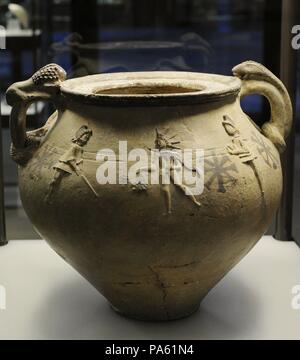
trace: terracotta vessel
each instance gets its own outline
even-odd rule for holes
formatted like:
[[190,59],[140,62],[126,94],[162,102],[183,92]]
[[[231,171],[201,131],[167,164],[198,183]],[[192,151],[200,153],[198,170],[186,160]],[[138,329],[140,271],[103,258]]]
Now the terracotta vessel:
[[[37,230],[53,249],[100,291],[117,311],[130,317],[147,320],[169,320],[184,317],[197,310],[201,301],[208,292],[228,271],[246,255],[266,231],[279,204],[282,188],[282,174],[279,153],[283,148],[292,123],[292,107],[287,91],[281,82],[262,65],[248,60],[234,68],[232,77],[197,73],[175,72],[145,72],[95,75],[66,81],[65,71],[53,63],[38,71],[31,79],[12,85],[7,92],[7,101],[13,107],[11,116],[12,156],[19,165],[20,189],[24,208]],[[205,186],[202,194],[193,196],[185,192],[186,186],[171,181],[169,185],[125,182],[121,183],[100,185],[97,177],[98,167],[106,161],[99,161],[99,149],[109,149],[107,161],[119,168],[124,159],[109,157],[112,151],[118,154],[120,141],[127,141],[128,151],[139,148],[149,152],[154,149],[175,151],[179,149],[204,149]],[[240,97],[257,92],[267,97],[271,105],[271,119],[260,128],[241,110]],[[43,128],[26,133],[26,111],[30,104],[40,99],[52,101],[58,108]]]

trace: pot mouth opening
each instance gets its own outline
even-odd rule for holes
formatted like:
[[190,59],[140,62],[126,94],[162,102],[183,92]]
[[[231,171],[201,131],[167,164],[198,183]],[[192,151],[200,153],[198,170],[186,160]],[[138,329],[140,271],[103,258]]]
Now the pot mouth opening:
[[205,85],[192,86],[181,84],[173,83],[175,84],[165,82],[163,83],[145,81],[141,83],[137,82],[138,83],[124,84],[119,86],[97,87],[93,89],[92,93],[96,95],[125,95],[129,96],[142,95],[154,95],[177,94],[184,94],[189,93],[200,92],[206,89]]
[[61,91],[63,95],[73,101],[105,105],[132,105],[145,106],[153,104],[156,105],[171,105],[209,102],[216,101],[231,96],[237,96],[241,86],[241,81],[237,77],[200,73],[185,72],[155,71],[150,72],[130,72],[93,75],[67,80],[61,84]]

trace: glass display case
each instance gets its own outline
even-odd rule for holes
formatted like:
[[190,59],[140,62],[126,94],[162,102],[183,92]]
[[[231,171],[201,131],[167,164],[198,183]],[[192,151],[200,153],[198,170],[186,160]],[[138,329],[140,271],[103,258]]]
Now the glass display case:
[[[10,83],[28,78],[37,69],[48,62],[55,62],[67,70],[69,78],[98,73],[136,71],[169,70],[214,73],[229,75],[233,66],[249,58],[262,63],[279,76],[280,72],[280,50],[282,2],[266,0],[243,1],[233,0],[151,0],[92,0],[88,1],[54,0],[39,1],[35,0],[14,1],[2,0],[0,4],[1,13],[0,24],[6,28],[6,50],[1,50],[0,63],[0,82],[3,139],[4,185],[8,239],[30,239],[38,236],[33,229],[22,208],[18,190],[16,167],[9,157],[10,140],[8,122],[10,108],[4,100],[4,93]],[[263,123],[270,113],[269,105],[263,97],[256,95],[245,97],[242,104],[244,111],[259,124]],[[38,128],[45,120],[53,109],[49,104],[41,102],[29,108],[29,128]],[[300,211],[299,201],[294,201],[295,214]],[[294,231],[300,235],[300,229],[296,221]],[[299,95],[297,101],[297,111],[300,105]],[[297,185],[295,199],[299,198]],[[298,167],[295,176],[299,176]],[[296,149],[300,148],[296,142]]]

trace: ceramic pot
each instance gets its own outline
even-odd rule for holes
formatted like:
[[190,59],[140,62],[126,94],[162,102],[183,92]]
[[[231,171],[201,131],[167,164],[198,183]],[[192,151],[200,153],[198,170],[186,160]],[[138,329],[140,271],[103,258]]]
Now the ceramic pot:
[[[19,183],[23,205],[35,228],[54,250],[99,290],[116,310],[130,317],[147,320],[169,320],[184,317],[197,310],[202,299],[225,274],[246,255],[266,231],[280,202],[282,187],[282,175],[279,152],[285,148],[285,139],[291,129],[292,109],[290,100],[284,85],[262,65],[248,60],[233,69],[234,76],[179,72],[144,72],[95,75],[66,81],[65,71],[53,63],[38,71],[31,79],[12,85],[7,92],[7,102],[13,106],[11,116],[12,156],[19,165]],[[119,154],[120,142],[127,143],[127,151],[143,149],[146,154],[159,150],[173,151],[203,149],[204,177],[203,193],[192,195],[186,183],[175,183],[173,175],[169,183],[132,182],[118,175],[132,163]],[[240,97],[257,92],[267,97],[271,105],[271,119],[260,128],[241,110]],[[43,128],[26,133],[26,111],[31,103],[39,100],[53,101],[57,109]],[[117,170],[117,183],[101,184],[100,167],[105,165]],[[153,172],[148,160],[142,164],[144,175]],[[194,173],[198,173],[194,163],[188,166],[182,162],[183,167]]]

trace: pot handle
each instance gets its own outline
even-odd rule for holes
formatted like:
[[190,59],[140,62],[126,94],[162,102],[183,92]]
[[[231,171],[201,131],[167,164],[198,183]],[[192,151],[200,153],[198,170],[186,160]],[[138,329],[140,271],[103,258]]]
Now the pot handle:
[[[12,108],[10,119],[10,128],[12,140],[12,157],[18,164],[23,165],[31,158],[30,153],[39,146],[42,136],[46,135],[49,127],[47,124],[42,128],[32,132],[26,132],[26,113],[31,104],[37,101],[44,100],[54,103],[57,107],[59,102],[60,86],[61,82],[66,79],[66,72],[58,64],[49,64],[39,70],[28,80],[16,83],[10,86],[6,93],[7,102]],[[53,116],[49,119],[52,123]]]
[[274,143],[279,152],[283,152],[286,147],[285,139],[287,138],[291,129],[293,118],[293,111],[291,101],[289,95],[285,86],[274,74],[261,64],[253,61],[246,61],[233,68],[233,74],[241,79],[242,84],[240,93],[240,97],[253,94],[259,94],[265,96],[269,101],[271,109],[271,116],[270,120],[264,123],[261,129],[262,133],[270,140]]

